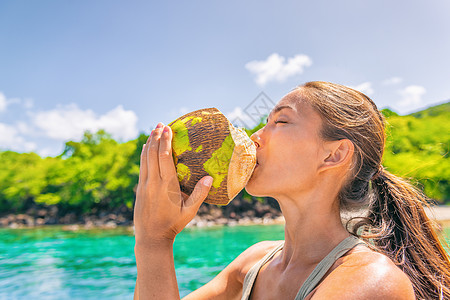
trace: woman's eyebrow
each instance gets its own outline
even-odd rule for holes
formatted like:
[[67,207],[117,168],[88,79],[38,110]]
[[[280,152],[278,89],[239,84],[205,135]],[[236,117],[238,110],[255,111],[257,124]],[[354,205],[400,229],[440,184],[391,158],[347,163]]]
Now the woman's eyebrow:
[[293,110],[295,109],[291,106],[285,105],[281,105],[276,107],[271,111],[269,115],[266,119],[266,123],[268,123],[268,119],[272,116],[271,115],[276,113],[284,109],[289,109]]

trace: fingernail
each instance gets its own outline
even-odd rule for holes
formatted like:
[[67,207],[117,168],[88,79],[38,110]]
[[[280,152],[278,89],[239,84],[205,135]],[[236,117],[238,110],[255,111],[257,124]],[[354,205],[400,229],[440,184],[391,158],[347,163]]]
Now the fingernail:
[[169,127],[167,126],[165,126],[163,131],[164,133],[169,132]]
[[156,129],[160,129],[159,128],[163,127],[164,124],[160,122],[160,123],[157,124]]
[[203,181],[203,183],[204,185],[209,187],[210,186],[212,185],[213,179],[212,177],[206,177]]

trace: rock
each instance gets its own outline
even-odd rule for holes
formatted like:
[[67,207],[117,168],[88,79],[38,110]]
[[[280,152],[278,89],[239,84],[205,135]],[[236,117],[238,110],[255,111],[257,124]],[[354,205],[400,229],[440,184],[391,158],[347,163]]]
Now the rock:
[[200,221],[197,221],[196,226],[202,228],[200,227],[204,227],[208,224],[204,221],[202,220],[198,220]]
[[18,223],[12,222],[14,223],[10,223],[9,226],[9,228],[15,229],[20,227]]
[[69,213],[59,219],[59,223],[64,224],[71,224],[75,223],[77,219],[75,213]]
[[219,225],[226,225],[228,222],[229,221],[225,218],[219,218],[216,220],[216,224]]
[[35,225],[37,226],[41,226],[45,224],[45,219],[43,218],[37,218],[35,221]]
[[26,221],[26,225],[30,227],[35,226],[35,222],[34,218],[28,216],[25,220]]
[[243,213],[244,216],[245,214],[245,216],[250,218],[254,218],[256,214],[256,212],[252,210],[250,210]]
[[272,222],[272,218],[263,218],[263,222],[261,223],[266,224],[271,224]]
[[90,229],[94,228],[94,223],[92,221],[88,220],[84,225],[85,230],[86,229]]
[[116,228],[117,226],[117,225],[114,221],[110,221],[103,225],[104,228],[113,229],[111,228]]
[[78,231],[80,228],[80,226],[76,224],[72,225],[66,225],[62,227],[63,230],[70,231]]
[[116,220],[117,219],[117,215],[113,214],[108,214],[107,217],[108,220]]
[[228,220],[227,226],[236,226],[238,223],[236,220]]
[[58,222],[56,218],[54,217],[49,217],[45,219],[44,218],[45,222],[44,224],[47,225],[54,225],[58,224]]
[[45,217],[47,214],[47,210],[43,209],[41,209],[37,211],[37,216],[41,217]]
[[238,222],[239,225],[247,225],[252,223],[253,222],[249,219],[251,218],[245,217],[244,217],[238,220]]
[[51,206],[49,211],[49,215],[54,217],[57,216],[58,212],[58,207],[56,206]]
[[36,215],[37,211],[35,207],[32,207],[26,210],[26,214],[29,215],[33,216]]
[[9,225],[9,221],[8,218],[0,218],[0,226],[3,227],[7,227]]
[[17,216],[16,214],[15,220],[19,222],[25,222],[25,220],[27,216],[24,214],[18,214]]

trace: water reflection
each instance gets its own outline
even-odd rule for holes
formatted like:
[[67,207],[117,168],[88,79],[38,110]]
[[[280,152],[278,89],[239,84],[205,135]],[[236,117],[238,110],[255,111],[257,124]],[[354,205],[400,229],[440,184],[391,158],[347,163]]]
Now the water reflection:
[[[0,299],[99,299],[132,299],[136,277],[136,271],[134,253],[134,238],[131,231],[126,228],[68,231],[59,226],[33,229],[0,229]],[[257,226],[246,226],[185,229],[175,240],[174,253],[176,270],[180,293],[183,296],[205,284],[216,275],[238,255],[251,245],[263,240],[278,240],[284,237],[283,225]],[[445,228],[446,236],[450,237],[450,228]]]
[[0,270],[0,299],[88,299],[102,297],[117,299],[132,298],[136,273],[133,249],[135,237],[123,230],[108,230],[80,231],[76,232],[63,230],[59,227],[49,227],[47,228],[11,230],[7,229],[0,229],[0,254],[2,252]]

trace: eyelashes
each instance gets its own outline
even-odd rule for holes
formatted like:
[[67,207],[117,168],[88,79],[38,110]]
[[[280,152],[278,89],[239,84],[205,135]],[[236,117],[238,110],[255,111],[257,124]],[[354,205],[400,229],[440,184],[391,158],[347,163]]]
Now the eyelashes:
[[[275,124],[281,123],[284,124],[288,123],[287,121],[277,120],[272,122]],[[268,124],[270,120],[267,118],[263,124],[266,125]]]

